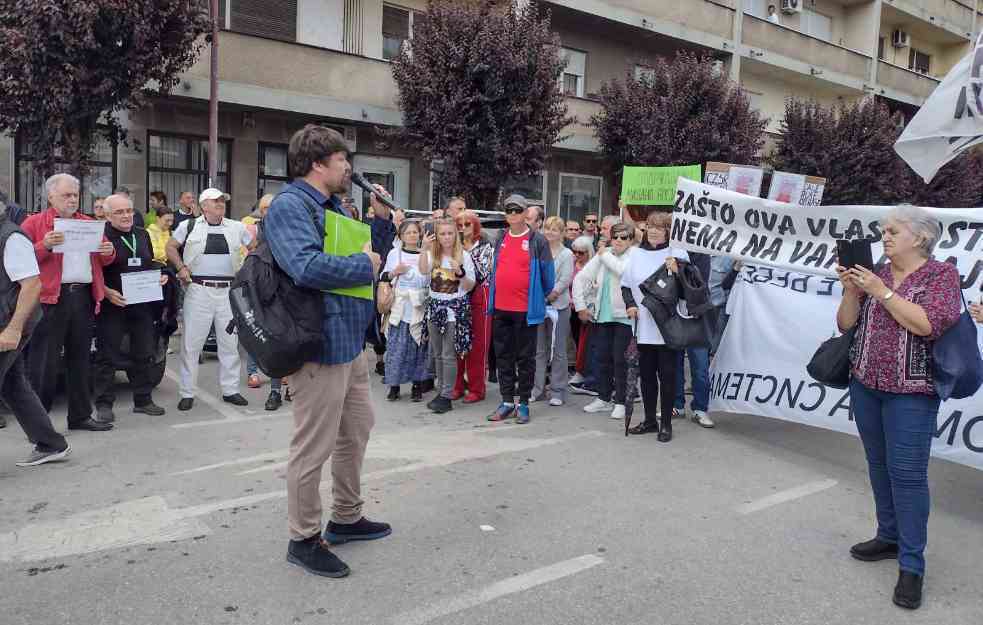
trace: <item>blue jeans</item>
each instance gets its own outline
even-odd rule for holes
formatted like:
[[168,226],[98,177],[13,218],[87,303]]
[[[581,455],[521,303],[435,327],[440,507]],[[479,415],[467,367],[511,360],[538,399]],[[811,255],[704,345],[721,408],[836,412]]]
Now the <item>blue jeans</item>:
[[599,386],[599,369],[597,344],[598,334],[598,324],[591,322],[590,329],[590,333],[587,339],[587,354],[585,366],[583,386],[596,391]]
[[[258,366],[255,360],[251,355],[247,353],[247,360],[246,364],[247,376],[258,374],[259,372]],[[282,385],[282,380],[279,378],[271,378],[271,391],[281,391]]]
[[[693,399],[690,406],[692,410],[706,412],[709,404],[709,348],[686,348],[685,353],[689,359],[693,394]],[[681,410],[685,409],[685,388],[684,351],[679,349],[678,356],[677,378],[675,408]]]
[[930,506],[927,472],[932,440],[935,431],[940,401],[937,396],[889,393],[873,390],[856,381],[850,381],[851,408],[866,455],[878,522],[877,539],[887,543],[897,544],[899,548],[899,569],[924,576],[925,563],[923,554],[927,540],[927,528]]

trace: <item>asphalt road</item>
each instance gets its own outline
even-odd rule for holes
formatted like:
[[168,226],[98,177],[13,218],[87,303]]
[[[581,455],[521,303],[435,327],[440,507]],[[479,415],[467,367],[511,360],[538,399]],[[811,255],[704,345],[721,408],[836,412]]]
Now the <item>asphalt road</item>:
[[[924,607],[913,614],[894,607],[890,598],[897,575],[895,562],[862,563],[847,557],[848,545],[873,536],[873,510],[861,447],[857,438],[760,417],[717,415],[714,431],[676,421],[674,441],[666,446],[650,436],[624,438],[621,423],[582,412],[583,397],[557,409],[537,402],[529,426],[485,423],[495,399],[435,416],[419,404],[386,402],[379,377],[373,376],[378,419],[365,468],[366,515],[393,523],[394,534],[384,540],[336,548],[354,572],[345,580],[320,579],[284,562],[287,543],[283,469],[291,427],[289,405],[272,415],[261,410],[268,388],[244,391],[251,404],[244,410],[217,403],[216,364],[212,360],[202,367],[202,385],[214,398],[200,396],[193,411],[178,413],[175,380],[166,378],[155,399],[169,411],[159,418],[131,414],[129,393],[120,393],[117,428],[111,433],[72,432],[70,461],[26,470],[13,466],[29,449],[16,423],[0,432],[0,621],[3,625],[296,623],[341,625],[562,624],[905,624],[979,625],[983,620],[983,481],[979,471],[935,460],[930,469],[933,499]],[[65,429],[64,406],[54,409],[56,428]]]

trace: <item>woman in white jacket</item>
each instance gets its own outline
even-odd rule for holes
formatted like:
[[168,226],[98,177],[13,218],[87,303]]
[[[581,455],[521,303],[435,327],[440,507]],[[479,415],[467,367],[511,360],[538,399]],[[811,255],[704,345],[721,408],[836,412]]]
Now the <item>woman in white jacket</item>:
[[[671,421],[677,386],[677,371],[679,352],[668,347],[651,313],[642,305],[643,295],[639,286],[664,266],[674,273],[678,270],[677,261],[689,261],[686,251],[670,249],[668,241],[671,213],[653,212],[648,217],[645,237],[640,247],[633,252],[621,279],[622,295],[627,307],[627,315],[636,320],[636,339],[638,348],[641,388],[645,411],[645,420],[628,431],[633,434],[658,433],[658,441],[669,442],[672,437]],[[661,416],[656,410],[661,394]]]
[[[621,291],[621,278],[631,254],[630,249],[634,234],[634,228],[628,224],[618,223],[611,228],[611,247],[602,249],[577,275],[573,284],[574,306],[582,322],[593,322],[591,339],[596,341],[598,365],[598,397],[584,408],[585,412],[596,413],[611,411],[611,419],[625,419],[626,379],[625,352],[632,336],[632,321],[627,314]],[[590,291],[594,294],[589,301],[587,295]]]

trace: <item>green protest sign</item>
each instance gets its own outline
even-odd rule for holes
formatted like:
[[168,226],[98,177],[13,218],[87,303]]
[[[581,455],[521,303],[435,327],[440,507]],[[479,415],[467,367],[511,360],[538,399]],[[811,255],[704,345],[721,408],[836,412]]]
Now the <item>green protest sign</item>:
[[625,166],[623,170],[621,200],[627,205],[672,205],[675,200],[677,180],[680,176],[695,181],[701,181],[701,165],[674,166],[648,167]]

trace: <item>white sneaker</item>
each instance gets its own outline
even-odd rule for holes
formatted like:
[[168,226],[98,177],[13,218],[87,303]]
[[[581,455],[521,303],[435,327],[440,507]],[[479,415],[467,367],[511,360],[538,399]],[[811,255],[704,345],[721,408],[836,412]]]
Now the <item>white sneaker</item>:
[[596,413],[607,412],[613,409],[613,404],[596,398],[582,409],[589,413]]
[[615,404],[610,416],[611,420],[624,420],[626,414],[626,410],[624,405],[620,404]]
[[578,384],[584,382],[584,378],[582,374],[577,372],[569,379],[568,383],[574,384]]
[[693,411],[692,420],[696,423],[705,428],[713,428],[715,424],[708,416],[704,411],[695,410],[697,411]]
[[558,397],[552,397],[549,401],[549,405],[552,406],[562,406],[564,403],[562,399]]

